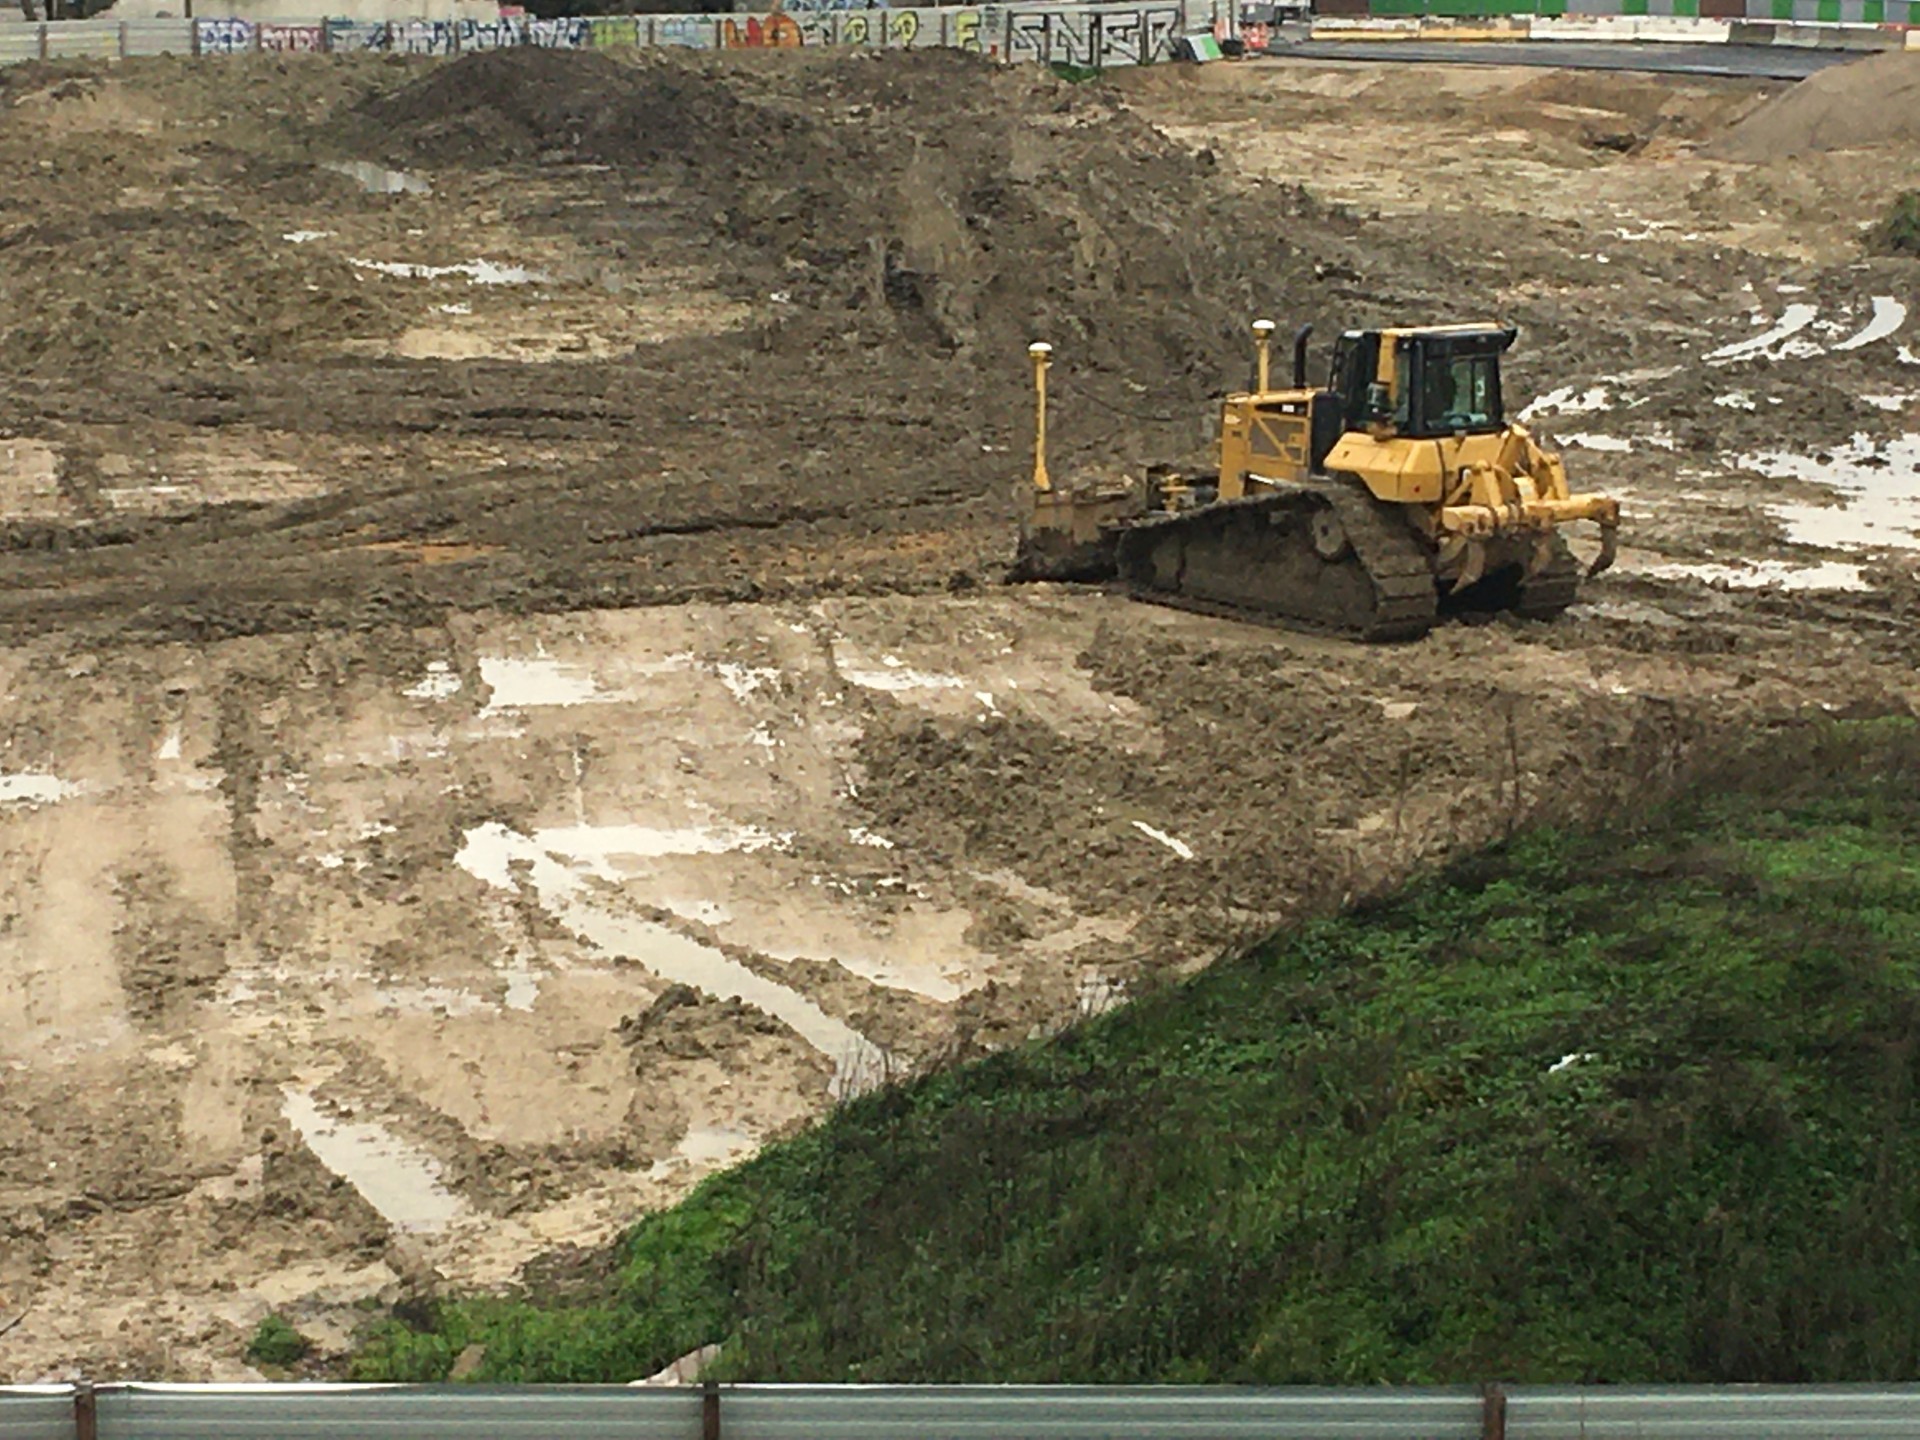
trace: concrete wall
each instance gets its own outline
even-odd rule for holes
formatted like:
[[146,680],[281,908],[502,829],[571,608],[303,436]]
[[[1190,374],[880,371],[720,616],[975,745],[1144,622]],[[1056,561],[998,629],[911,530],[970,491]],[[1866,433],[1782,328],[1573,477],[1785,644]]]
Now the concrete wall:
[[[422,54],[448,54],[525,45],[570,49],[665,45],[729,49],[816,47],[962,48],[1002,59],[1106,68],[1164,62],[1178,35],[1227,30],[1232,26],[1235,0],[1149,0],[1136,4],[967,6],[928,8],[785,8],[757,14],[606,17],[546,20],[501,17],[491,3],[483,16],[446,16],[446,0],[431,0],[436,18],[268,18],[237,13],[191,20],[113,18],[0,27],[0,64],[40,57],[139,55],[169,52],[216,56],[257,52],[302,53],[365,51]],[[430,0],[385,0],[395,8]]]

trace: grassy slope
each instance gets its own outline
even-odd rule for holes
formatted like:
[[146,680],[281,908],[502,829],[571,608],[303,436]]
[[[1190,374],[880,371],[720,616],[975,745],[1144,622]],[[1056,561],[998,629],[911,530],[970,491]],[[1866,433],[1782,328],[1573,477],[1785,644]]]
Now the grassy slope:
[[1068,1035],[856,1103],[631,1231],[606,1284],[534,1304],[482,1301],[444,1306],[433,1330],[388,1330],[360,1358],[364,1374],[436,1378],[468,1342],[486,1342],[485,1375],[502,1379],[629,1380],[707,1341],[726,1340],[725,1376],[760,1379],[1123,1381],[1800,1380],[1913,1376],[1920,1367],[1920,1148],[1920,745],[1910,728],[1843,726],[1792,741],[1630,834],[1534,834],[1371,909],[1312,926]]

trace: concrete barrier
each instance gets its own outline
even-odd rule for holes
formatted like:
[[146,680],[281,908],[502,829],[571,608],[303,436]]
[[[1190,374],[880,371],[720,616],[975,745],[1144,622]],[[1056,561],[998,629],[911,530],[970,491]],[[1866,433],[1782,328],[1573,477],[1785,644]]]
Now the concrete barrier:
[[1421,38],[1421,21],[1419,17],[1316,17],[1310,22],[1309,38],[1316,41],[1333,40],[1381,41],[1386,40],[1413,40]]
[[1747,22],[1748,30],[1772,31],[1770,39],[1750,43],[1768,43],[1778,46],[1853,51],[1872,51],[1905,48],[1908,31],[1903,27],[1861,24],[1788,22]]
[[1528,26],[1529,39],[1555,41],[1727,44],[1736,22],[1718,19],[1660,16],[1567,16],[1533,17]]
[[1526,40],[1529,36],[1529,16],[1493,16],[1489,17],[1422,17],[1418,33],[1422,41],[1480,42]]
[[1915,33],[1905,27],[1861,24],[1748,20],[1733,22],[1730,43],[1738,45],[1759,45],[1863,52],[1915,48],[1911,36]]

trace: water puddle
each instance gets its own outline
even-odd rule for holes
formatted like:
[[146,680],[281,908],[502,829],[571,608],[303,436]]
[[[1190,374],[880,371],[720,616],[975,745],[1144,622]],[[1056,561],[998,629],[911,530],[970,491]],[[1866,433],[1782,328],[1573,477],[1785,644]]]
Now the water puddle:
[[383,194],[432,194],[432,186],[427,180],[402,171],[394,170],[370,162],[353,161],[349,162],[322,162],[321,168],[351,178],[368,193]]
[[1734,342],[1709,352],[1705,357],[1709,362],[1718,363],[1760,354],[1792,338],[1809,327],[1818,315],[1818,307],[1808,304],[1796,303],[1788,305],[1780,319],[1762,333],[1747,340]]
[[84,786],[45,772],[19,772],[15,773],[0,773],[0,805],[25,805],[30,807],[62,801],[84,792]]
[[1833,349],[1840,352],[1851,351],[1891,336],[1904,324],[1908,312],[1905,304],[1892,297],[1874,296],[1872,300],[1872,314],[1868,324],[1855,335],[1834,345]]
[[1849,443],[1824,457],[1772,452],[1739,456],[1737,464],[1773,479],[1795,479],[1831,488],[1842,503],[1827,506],[1797,502],[1768,502],[1767,512],[1786,527],[1791,542],[1836,549],[1920,548],[1920,436],[1908,435],[1885,442],[1858,435]]
[[[1848,321],[1818,321],[1819,307],[1799,302],[1788,304],[1779,319],[1761,333],[1746,340],[1734,342],[1709,352],[1704,358],[1711,364],[1766,355],[1771,359],[1808,358],[1831,352],[1850,352],[1889,338],[1900,330],[1908,316],[1908,306],[1893,296],[1872,296],[1868,321],[1855,332],[1825,347],[1805,337],[1809,330],[1825,335],[1842,335],[1847,331]],[[1755,316],[1756,324],[1766,324],[1764,314]]]
[[756,973],[716,948],[648,919],[614,913],[588,899],[583,892],[587,878],[620,879],[610,862],[617,857],[724,853],[781,844],[790,838],[749,827],[664,830],[638,826],[558,827],[524,835],[494,821],[467,831],[454,863],[485,883],[503,889],[515,889],[515,869],[522,869],[544,908],[564,926],[605,953],[634,961],[665,979],[687,984],[722,999],[737,997],[782,1021],[835,1064],[837,1093],[847,1093],[854,1075],[866,1073],[886,1057],[873,1043],[793,989]]
[[1562,416],[1591,413],[1608,409],[1612,403],[1610,390],[1604,386],[1596,386],[1577,392],[1573,386],[1566,386],[1538,397],[1522,410],[1517,417],[1523,424],[1539,416],[1552,415]]
[[926,689],[964,689],[968,682],[951,674],[922,671],[911,667],[894,655],[882,655],[880,667],[848,666],[836,662],[841,677],[849,683],[865,689],[895,693]]
[[700,1126],[690,1128],[677,1145],[671,1156],[653,1163],[648,1172],[649,1179],[660,1181],[689,1166],[716,1166],[731,1162],[754,1148],[755,1141],[744,1132],[718,1126]]
[[427,664],[425,676],[417,683],[406,688],[402,693],[408,698],[439,701],[449,699],[463,688],[461,677],[453,671],[451,665],[444,661],[434,661]]
[[495,888],[513,889],[515,863],[525,864],[539,890],[571,891],[585,876],[617,883],[622,877],[615,860],[749,852],[785,845],[793,837],[753,827],[652,827],[637,825],[582,825],[541,828],[527,836],[495,821],[467,830],[454,860],[459,867]]
[[1565,445],[1606,453],[1626,453],[1632,450],[1632,442],[1623,438],[1601,434],[1580,432],[1559,437]]
[[737,701],[743,702],[764,686],[778,682],[782,673],[779,669],[766,667],[751,667],[731,662],[719,662],[711,668],[722,684]]
[[283,1114],[309,1148],[328,1170],[347,1181],[396,1230],[409,1233],[433,1233],[443,1230],[466,1213],[466,1204],[443,1185],[439,1162],[377,1123],[340,1120],[323,1112],[310,1091],[285,1090]]
[[1140,820],[1131,821],[1134,828],[1147,837],[1162,845],[1184,860],[1195,859],[1195,852],[1187,843]]
[[1711,563],[1652,565],[1638,572],[1661,579],[1695,579],[1709,584],[1720,583],[1739,589],[1779,588],[1790,591],[1820,591],[1859,590],[1867,588],[1861,565],[1838,562],[1822,562],[1805,566],[1781,561],[1763,560],[1733,564]]
[[543,655],[528,659],[484,655],[478,660],[482,684],[490,691],[486,705],[479,713],[484,719],[504,711],[542,707],[561,707],[615,701],[625,697],[602,689],[593,674],[583,666],[565,663]]
[[493,286],[551,283],[553,277],[546,273],[515,265],[503,265],[483,259],[442,266],[350,258],[348,263],[354,267],[400,278],[439,279],[455,276],[464,276],[473,284]]

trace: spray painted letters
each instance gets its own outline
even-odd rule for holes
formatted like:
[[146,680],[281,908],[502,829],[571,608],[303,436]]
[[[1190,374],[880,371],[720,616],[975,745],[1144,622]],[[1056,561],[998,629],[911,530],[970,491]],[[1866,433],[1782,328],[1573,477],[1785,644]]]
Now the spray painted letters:
[[525,43],[542,48],[577,49],[588,48],[593,39],[591,22],[578,18],[557,19],[537,19],[527,22]]
[[387,22],[368,22],[339,19],[326,21],[326,43],[328,49],[337,52],[386,51],[392,44]]
[[455,42],[453,22],[439,21],[394,22],[390,27],[388,48],[408,54],[445,55],[453,53]]
[[239,19],[203,19],[196,22],[196,49],[203,54],[230,54],[246,52],[254,49],[255,29],[250,21]]
[[639,22],[633,18],[615,18],[603,17],[590,20],[589,43],[592,48],[601,49],[636,47],[641,43],[642,37]]
[[1157,63],[1169,57],[1172,39],[1181,28],[1183,10],[1178,3],[1127,9],[1118,7],[1094,9],[1010,9],[1007,17],[1008,59],[1069,64],[1093,69]]
[[325,49],[325,33],[323,27],[315,25],[282,24],[262,22],[257,27],[259,49],[287,53],[315,53]]

